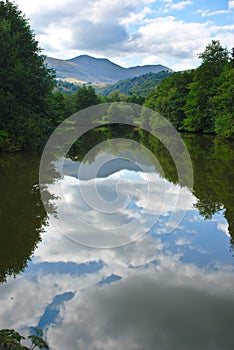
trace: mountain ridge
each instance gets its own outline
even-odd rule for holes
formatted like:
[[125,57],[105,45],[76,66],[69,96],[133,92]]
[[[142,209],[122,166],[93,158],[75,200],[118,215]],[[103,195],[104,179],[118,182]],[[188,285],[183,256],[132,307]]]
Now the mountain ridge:
[[97,58],[87,55],[82,55],[66,60],[49,57],[46,58],[47,65],[51,68],[55,69],[57,78],[62,79],[72,79],[85,82],[100,83],[114,83],[120,80],[136,77],[150,72],[155,73],[162,71],[172,72],[173,71],[169,68],[160,64],[156,65],[151,65],[135,66],[127,68],[122,67],[105,58]]
[[95,88],[97,94],[100,95],[107,96],[113,92],[117,91],[120,93],[124,94],[140,96],[145,96],[151,92],[162,80],[169,77],[173,73],[163,71],[156,73],[147,73],[138,77],[130,78],[125,80],[121,80],[116,83],[112,84],[108,84],[102,87],[97,85]]

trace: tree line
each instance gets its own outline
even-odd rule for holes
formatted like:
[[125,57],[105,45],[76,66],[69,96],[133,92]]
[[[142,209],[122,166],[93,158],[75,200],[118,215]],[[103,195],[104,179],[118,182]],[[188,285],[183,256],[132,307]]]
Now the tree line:
[[233,92],[234,80],[234,47],[230,54],[227,49],[222,47],[219,41],[213,40],[199,56],[202,61],[200,66],[194,70],[174,73],[173,75],[161,82],[157,88],[152,91],[147,97],[144,105],[155,110],[167,118],[180,131],[206,133],[214,133],[226,138],[234,137],[234,96]]
[[46,65],[45,59],[27,20],[17,6],[9,0],[0,0],[0,106],[0,150],[7,151],[32,151],[41,149],[55,128],[65,119],[74,113],[95,104],[110,102],[130,102],[144,105],[156,110],[170,120],[175,127],[181,131],[208,133],[216,133],[224,137],[234,137],[233,111],[234,59],[234,49],[231,55],[222,47],[218,41],[212,41],[200,56],[202,63],[200,67],[194,70],[175,73],[165,79],[146,97],[134,94],[130,96],[114,90],[107,96],[98,96],[92,86],[82,86],[73,94],[69,95],[54,91],[56,85],[55,72]]

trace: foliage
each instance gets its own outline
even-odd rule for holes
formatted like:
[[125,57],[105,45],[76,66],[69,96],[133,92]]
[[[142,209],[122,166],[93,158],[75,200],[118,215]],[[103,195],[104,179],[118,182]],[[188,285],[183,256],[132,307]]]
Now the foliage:
[[[101,102],[100,98],[97,95],[94,89],[90,86],[83,85],[82,87],[78,88],[77,92],[73,94],[64,94],[60,92],[54,93],[51,99],[51,109],[53,117],[54,122],[54,126],[56,126],[64,120],[73,114],[77,112],[90,106],[95,105]],[[105,102],[107,101],[102,101]]]
[[95,90],[92,86],[88,86],[88,88],[85,84],[84,86],[78,89],[74,96],[75,100],[75,107],[76,111],[79,111],[88,107],[91,106],[98,104],[99,102],[98,96],[96,94]]
[[71,94],[76,92],[81,85],[82,84],[77,84],[69,82],[64,80],[59,79],[57,80],[56,81],[56,85],[54,89],[54,92],[60,92],[66,94]]
[[187,71],[180,73],[175,73],[166,79],[161,82],[157,89],[153,90],[151,94],[147,98],[144,104],[147,107],[155,110],[166,116],[169,120],[176,128],[181,129],[185,118],[184,108],[186,101],[186,96],[188,93],[188,84],[192,81],[193,75],[193,71]]
[[110,97],[110,94],[115,91],[119,91],[119,93],[126,94],[131,96],[135,95],[136,96],[145,96],[154,88],[160,83],[160,81],[170,76],[171,74],[170,72],[163,71],[156,73],[147,73],[140,76],[119,81],[119,82],[102,87],[96,87],[96,92],[100,95],[102,95]]
[[195,72],[193,81],[189,86],[189,92],[186,99],[185,111],[186,117],[184,124],[186,130],[190,131],[215,132],[215,123],[213,114],[215,109],[213,103],[213,97],[216,96],[218,88],[222,82],[221,78],[223,69],[225,69],[228,62],[228,54],[227,49],[222,48],[219,42],[213,40],[211,44],[208,45],[203,53],[198,56],[202,59],[202,64]]
[[36,328],[35,331],[35,335],[31,335],[27,337],[27,340],[29,340],[32,346],[28,347],[21,344],[22,341],[26,339],[17,332],[15,330],[5,329],[0,330],[0,349],[19,350],[32,350],[37,348],[40,349],[49,349],[48,345],[44,339],[41,337],[43,337],[43,333],[40,329]]
[[8,133],[6,131],[2,130],[0,130],[0,142],[2,142],[8,135]]
[[1,68],[0,73],[0,103],[1,107],[0,114],[1,128],[7,132],[8,136],[2,144],[2,148],[9,150],[35,149],[39,147],[48,134],[51,125],[49,97],[51,96],[54,83],[54,76],[52,71],[47,68],[44,62],[44,58],[27,21],[16,5],[7,0],[0,2],[0,64]]
[[231,239],[231,245],[234,249],[234,196],[233,198],[234,185],[233,181],[234,173],[233,161],[234,157],[234,145],[233,140],[223,140],[219,137],[215,137],[208,135],[202,135],[184,134],[183,138],[190,154],[192,161],[194,173],[194,184],[193,191],[195,196],[198,200],[196,206],[202,216],[206,219],[211,219],[214,214],[220,210],[224,210],[224,216],[228,223],[228,229]]
[[[28,153],[24,154],[20,153],[14,154],[3,153],[0,158],[0,186],[1,190],[0,213],[1,226],[0,243],[0,283],[5,282],[8,276],[14,277],[27,267],[27,263],[41,239],[41,235],[47,222],[46,213],[41,198],[39,186],[37,185],[39,181],[39,173],[40,155]],[[46,192],[48,196],[48,202],[51,198],[51,195]],[[10,219],[12,215],[15,219]],[[51,213],[53,209],[51,206]]]
[[234,68],[229,69],[225,69],[221,77],[222,82],[218,88],[216,95],[212,98],[212,102],[214,107],[214,118],[215,132],[220,135],[224,137],[230,137],[234,136],[234,96],[233,92],[234,82]]
[[53,116],[54,121],[54,125],[56,126],[65,119],[66,111],[66,97],[61,92],[58,92],[54,93],[51,99],[51,113]]
[[179,72],[162,81],[159,85],[152,93],[148,95],[144,104],[146,106],[154,109],[170,120],[171,123],[179,130],[192,132],[209,133],[216,133],[223,137],[234,137],[234,99],[233,94],[234,74],[233,55],[230,57],[227,49],[222,47],[219,41],[213,40],[199,56],[202,61],[200,67],[192,71]]

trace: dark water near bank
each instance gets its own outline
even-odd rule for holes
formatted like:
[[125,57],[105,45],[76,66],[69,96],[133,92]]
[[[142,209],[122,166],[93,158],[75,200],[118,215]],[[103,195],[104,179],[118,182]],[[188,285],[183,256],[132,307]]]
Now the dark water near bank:
[[[108,202],[132,194],[130,203],[121,214],[120,220],[134,219],[136,231],[128,234],[133,243],[114,249],[93,249],[74,243],[76,233],[84,235],[82,223],[78,228],[70,214],[63,210],[63,203],[56,195],[56,186],[62,184],[64,195],[75,215],[79,214],[85,221],[112,228],[113,221],[100,214],[99,216],[83,203],[80,190],[82,186],[86,189],[92,178],[77,178],[77,168],[86,153],[99,140],[104,141],[108,135],[102,131],[86,135],[65,163],[66,175],[59,179],[54,163],[54,178],[46,189],[50,211],[48,218],[41,200],[38,179],[39,155],[0,155],[0,186],[1,190],[0,219],[0,328],[13,328],[26,335],[34,326],[43,329],[51,349],[110,350],[124,349],[131,350],[204,350],[234,350],[234,257],[234,145],[209,136],[183,135],[192,160],[194,175],[193,189],[182,186],[179,182],[175,166],[166,151],[151,135],[132,131],[130,136],[153,152],[161,166],[161,170],[151,163],[151,158],[140,159],[141,169],[122,158],[100,169],[98,174],[100,191]],[[92,161],[85,163],[86,174],[91,174],[93,166],[116,152],[107,145],[93,154]],[[153,182],[150,200],[143,212],[142,205],[146,188],[144,182],[147,177],[147,184]],[[174,212],[182,218],[178,224],[168,230],[168,219]],[[134,235],[143,225],[147,227],[150,220],[150,227],[143,236],[138,239]],[[116,191],[112,185],[120,180],[126,181]],[[126,155],[128,151],[122,144],[122,153]],[[157,216],[157,220],[152,225],[152,219]],[[178,190],[181,196],[177,201]]]

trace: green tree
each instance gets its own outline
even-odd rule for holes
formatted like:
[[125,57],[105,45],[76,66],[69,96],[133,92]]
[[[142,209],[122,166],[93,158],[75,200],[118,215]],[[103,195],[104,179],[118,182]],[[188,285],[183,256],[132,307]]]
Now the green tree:
[[185,118],[184,108],[186,101],[186,97],[188,93],[188,84],[191,83],[193,75],[193,71],[187,71],[175,73],[168,78],[162,81],[155,89],[146,99],[144,106],[152,109],[156,111],[165,117],[178,129],[182,129],[183,125],[182,123]]
[[108,96],[108,101],[111,102],[126,102],[128,97],[128,96],[118,90],[113,90],[115,91],[110,92]]
[[127,102],[136,104],[143,105],[143,104],[145,101],[145,97],[141,95],[138,95],[134,94],[130,96],[129,96],[127,100]]
[[39,147],[45,139],[51,127],[50,106],[50,98],[54,84],[54,75],[52,71],[48,69],[46,65],[37,42],[31,30],[27,20],[15,4],[7,0],[0,2],[0,68],[0,102],[1,108],[0,113],[1,129],[5,130],[9,136],[4,144],[4,148],[12,150],[34,149]]
[[40,329],[36,328],[35,331],[35,335],[31,335],[27,337],[31,344],[30,347],[25,346],[20,343],[26,338],[22,336],[17,332],[15,330],[5,329],[0,330],[0,349],[19,350],[32,350],[37,348],[40,349],[49,349],[48,345],[44,339],[41,337],[43,337],[43,333]]
[[186,104],[184,109],[186,117],[183,123],[185,130],[190,131],[213,132],[215,131],[215,124],[213,116],[214,109],[213,102],[213,98],[217,93],[218,87],[220,86],[222,73],[224,68],[228,63],[228,53],[227,49],[222,47],[219,41],[212,40],[211,44],[207,46],[204,52],[199,55],[199,58],[202,59],[202,63],[200,67],[195,70],[193,82],[189,86],[189,92],[186,99]]
[[76,107],[75,94],[67,94],[62,96],[64,96],[64,112],[65,118],[67,118],[76,112]]
[[57,92],[53,94],[51,101],[52,108],[52,112],[51,114],[53,115],[54,125],[56,126],[60,123],[65,119],[65,105],[66,107],[65,99],[64,95],[60,92]]
[[234,82],[234,68],[230,68],[225,70],[222,76],[222,80],[223,80],[221,84],[217,90],[217,94],[213,97],[212,102],[214,107],[213,110],[214,119],[215,127],[215,132],[222,137],[229,138],[234,137],[234,96],[233,92]]
[[95,90],[93,87],[89,86],[87,87],[84,85],[83,87],[79,88],[75,94],[74,98],[75,100],[75,107],[76,111],[80,111],[81,110],[97,104],[99,103],[99,101],[98,97],[95,92]]
[[227,63],[228,59],[228,50],[225,48],[223,48],[218,40],[212,40],[211,44],[208,44],[204,52],[198,55],[199,58],[202,59],[202,63],[201,67],[205,67],[206,69],[204,72],[205,76],[208,73],[207,78],[211,78],[210,73],[212,72],[215,77],[219,76],[222,71],[225,64]]

